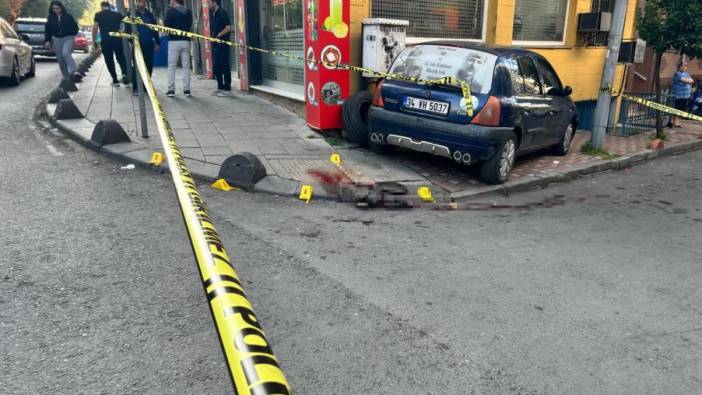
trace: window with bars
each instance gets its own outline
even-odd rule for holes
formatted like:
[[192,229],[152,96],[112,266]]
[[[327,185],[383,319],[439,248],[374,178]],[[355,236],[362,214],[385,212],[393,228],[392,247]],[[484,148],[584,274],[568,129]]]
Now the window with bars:
[[406,20],[410,22],[407,32],[407,37],[438,38],[475,39],[479,41],[482,37],[485,0],[373,0],[372,5],[372,16],[376,18],[384,18]]
[[546,42],[563,42],[564,36],[568,0],[516,0],[513,30],[513,41]]
[[[588,34],[585,40],[588,46],[608,46],[608,40],[609,32],[596,32]],[[592,0],[591,7],[591,12],[606,12],[613,13],[614,7],[614,0]]]

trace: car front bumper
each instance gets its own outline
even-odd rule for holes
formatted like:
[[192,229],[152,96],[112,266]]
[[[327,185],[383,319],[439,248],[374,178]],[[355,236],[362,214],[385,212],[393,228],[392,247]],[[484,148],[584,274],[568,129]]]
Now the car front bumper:
[[497,146],[513,135],[513,129],[506,127],[491,127],[469,124],[460,124],[424,118],[415,115],[386,110],[378,107],[371,107],[369,114],[369,132],[383,135],[382,140],[393,145],[397,145],[417,151],[432,153],[436,155],[457,159],[454,155],[457,151],[464,155],[468,153],[473,160],[487,160],[495,154]]

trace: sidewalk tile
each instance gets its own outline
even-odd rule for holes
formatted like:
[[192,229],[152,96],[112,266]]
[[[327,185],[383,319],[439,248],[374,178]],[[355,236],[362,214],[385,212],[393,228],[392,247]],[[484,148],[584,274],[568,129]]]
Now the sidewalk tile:
[[265,155],[270,154],[283,154],[288,153],[285,148],[278,139],[274,138],[270,138],[266,139],[252,139],[253,144]]
[[201,161],[205,161],[205,157],[201,149],[199,148],[187,148],[181,147],[181,150],[180,148],[181,153],[184,157]]

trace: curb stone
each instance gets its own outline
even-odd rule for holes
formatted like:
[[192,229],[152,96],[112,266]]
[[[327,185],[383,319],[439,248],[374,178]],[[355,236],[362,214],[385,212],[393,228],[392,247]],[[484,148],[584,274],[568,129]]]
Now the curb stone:
[[[548,188],[552,184],[568,182],[586,176],[611,170],[620,170],[638,165],[658,158],[671,156],[702,149],[702,138],[701,140],[664,147],[660,150],[645,150],[637,153],[625,155],[611,160],[601,160],[587,164],[576,166],[562,172],[547,172],[527,176],[499,185],[487,185],[472,190],[455,192],[447,195],[459,202],[492,195],[508,196],[513,193],[523,192]],[[157,150],[139,142],[122,143],[97,147],[91,141],[92,130],[96,124],[84,118],[79,121],[86,122],[86,132],[88,124],[92,125],[89,133],[82,133],[69,127],[65,121],[56,119],[49,115],[49,123],[85,147],[102,154],[117,162],[132,163],[142,168],[154,170],[153,166],[149,163],[152,153]],[[263,178],[249,191],[274,195],[295,197],[299,195],[303,182],[270,175]],[[217,179],[220,166],[187,158],[186,162],[194,178],[204,182],[210,183]],[[318,183],[310,183],[314,189],[314,200],[337,200],[336,196],[330,194]],[[52,114],[53,107],[44,100],[38,106],[44,106],[46,114]],[[168,172],[168,165],[164,162],[158,169],[162,173]],[[417,187],[417,182],[402,183],[411,190]]]
[[537,175],[524,177],[504,184],[486,188],[479,191],[458,192],[449,195],[458,201],[465,200],[495,194],[500,194],[508,196],[512,193],[549,188],[550,184],[554,184],[572,181],[578,178],[612,170],[622,170],[659,158],[667,157],[702,149],[702,140],[666,147],[660,150],[647,150],[606,161],[604,160],[578,166],[562,172],[550,172]]

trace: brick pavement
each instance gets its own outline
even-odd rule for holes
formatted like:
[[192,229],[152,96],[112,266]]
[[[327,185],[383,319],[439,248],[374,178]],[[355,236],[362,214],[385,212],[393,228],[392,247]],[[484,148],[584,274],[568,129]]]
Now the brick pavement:
[[[192,83],[193,97],[189,98],[180,94],[174,98],[165,97],[166,80],[165,69],[156,67],[153,78],[177,141],[185,157],[197,162],[218,165],[231,154],[246,151],[256,154],[266,166],[268,174],[299,181],[310,181],[307,169],[332,168],[327,159],[332,152],[339,152],[344,159],[346,167],[362,181],[395,181],[420,184],[430,183],[453,193],[480,189],[487,187],[477,180],[478,166],[467,168],[445,159],[408,151],[399,151],[387,156],[380,156],[351,144],[332,139],[328,140],[309,129],[300,117],[257,96],[234,91],[231,98],[219,98],[211,94],[217,86],[215,82],[194,75]],[[123,125],[132,139],[150,145],[155,151],[161,147],[158,138],[141,139],[137,134],[138,104],[129,87],[111,87],[109,75],[99,59],[73,99],[91,122],[112,117]],[[570,155],[559,157],[538,153],[519,158],[512,175],[512,181],[546,172],[558,172],[603,160],[581,153],[579,147],[591,138],[589,132],[578,132],[575,137]],[[624,155],[646,150],[650,133],[630,137],[606,136],[605,148],[614,155]],[[697,140],[702,133],[702,123],[688,121],[682,129],[667,129],[670,139],[667,145]],[[147,117],[151,135],[156,136],[155,121],[147,101]]]

